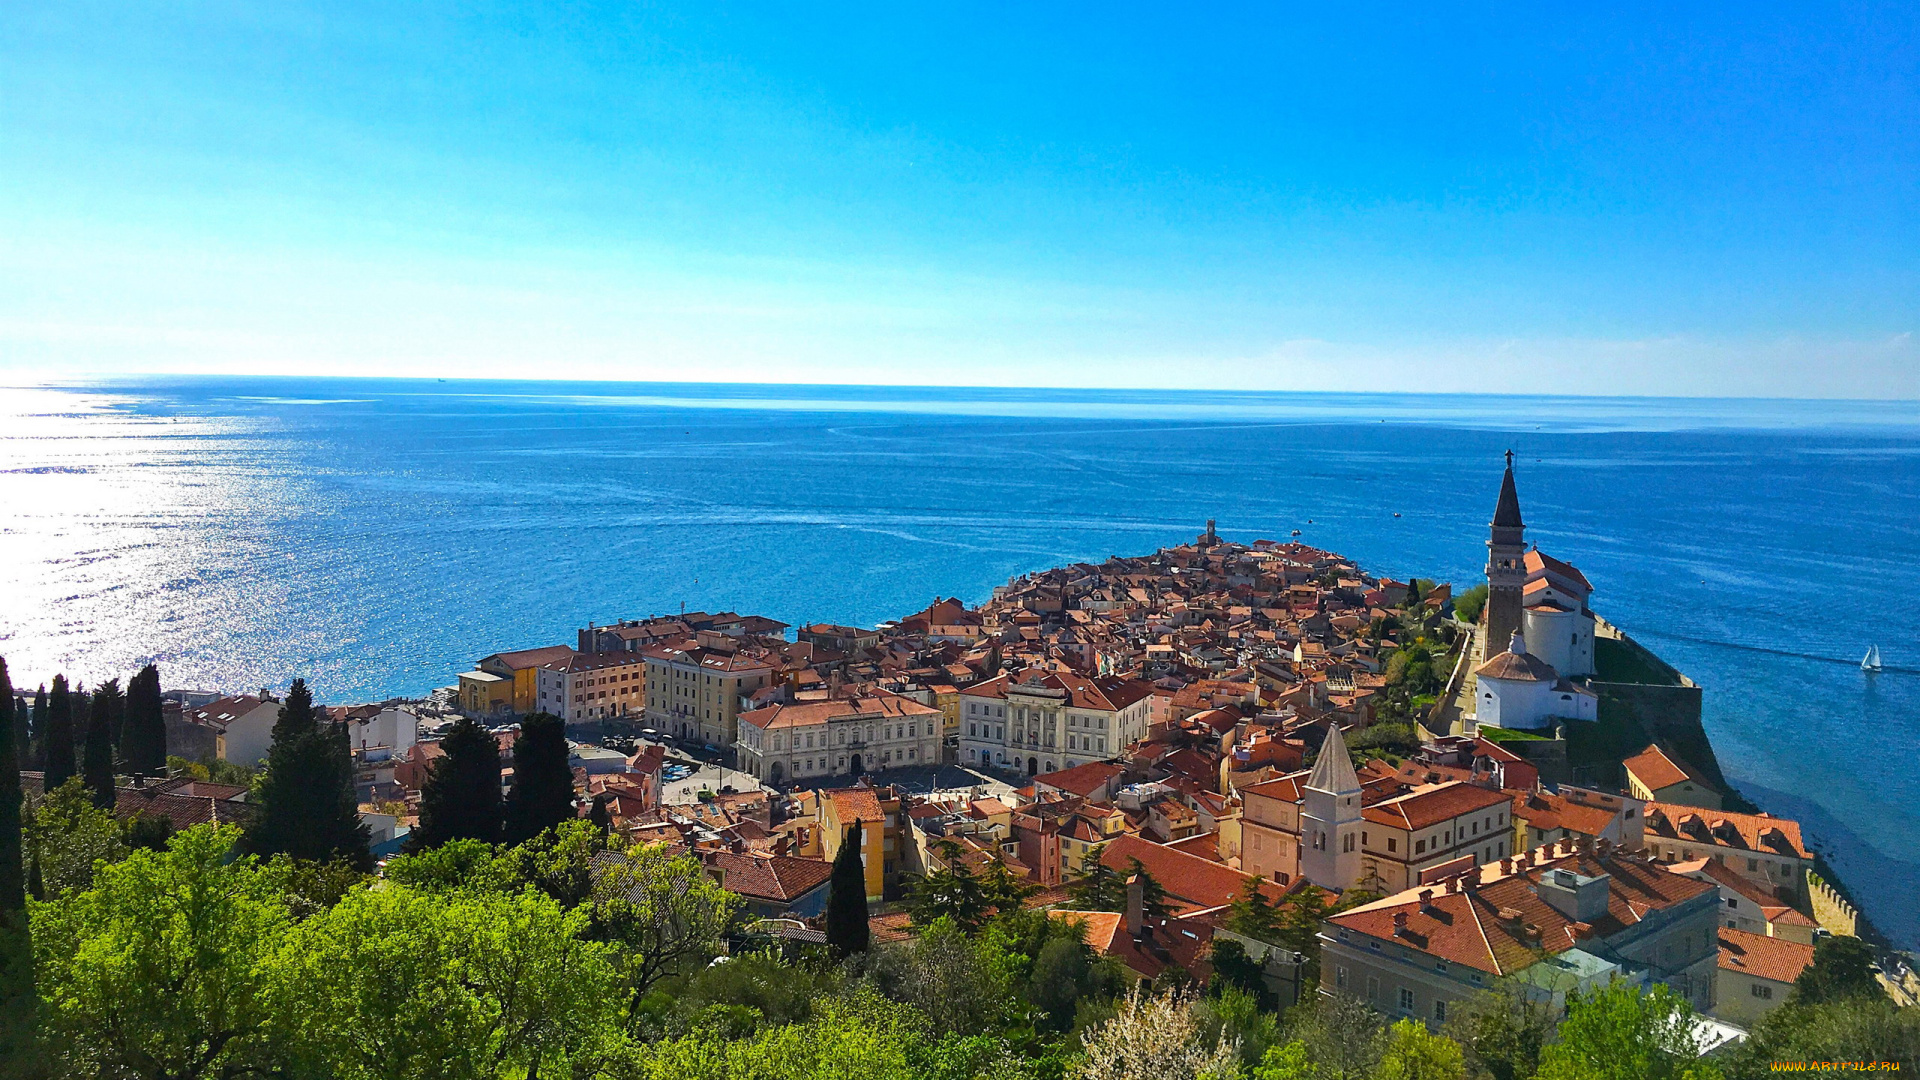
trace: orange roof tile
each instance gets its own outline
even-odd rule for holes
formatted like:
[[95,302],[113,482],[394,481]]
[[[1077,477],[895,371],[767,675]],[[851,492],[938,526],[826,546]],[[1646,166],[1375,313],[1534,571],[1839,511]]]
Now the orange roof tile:
[[1791,984],[1813,960],[1815,947],[1776,937],[1770,937],[1730,928],[1720,928],[1718,967],[1779,983]]

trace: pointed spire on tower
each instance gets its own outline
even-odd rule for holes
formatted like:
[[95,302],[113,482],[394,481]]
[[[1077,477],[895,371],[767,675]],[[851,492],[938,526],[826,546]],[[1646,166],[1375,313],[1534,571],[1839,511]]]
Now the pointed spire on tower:
[[1495,527],[1524,528],[1513,473],[1513,451],[1509,450],[1505,454],[1506,466],[1494,516],[1491,523]]
[[1361,788],[1339,725],[1330,721],[1327,734],[1306,786],[1317,790],[1340,794],[1358,793]]

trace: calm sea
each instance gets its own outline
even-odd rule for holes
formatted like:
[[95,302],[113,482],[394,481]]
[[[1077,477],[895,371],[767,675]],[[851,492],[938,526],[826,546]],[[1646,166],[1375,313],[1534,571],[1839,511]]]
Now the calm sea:
[[[0,391],[0,650],[28,686],[62,670],[91,681],[159,659],[169,685],[244,690],[306,676],[329,701],[424,693],[493,650],[571,641],[580,624],[689,609],[739,609],[785,620],[868,624],[918,609],[938,594],[978,601],[1011,575],[1066,562],[1148,551],[1193,536],[1211,516],[1230,539],[1284,538],[1293,530],[1380,573],[1471,581],[1481,568],[1502,450],[1514,448],[1529,539],[1587,572],[1603,612],[1707,687],[1707,724],[1727,774],[1762,807],[1799,818],[1881,925],[1910,946],[1920,940],[1920,405],[1863,403],[448,382],[293,379],[167,379]],[[1877,642],[1890,670],[1868,678],[1857,660]]]

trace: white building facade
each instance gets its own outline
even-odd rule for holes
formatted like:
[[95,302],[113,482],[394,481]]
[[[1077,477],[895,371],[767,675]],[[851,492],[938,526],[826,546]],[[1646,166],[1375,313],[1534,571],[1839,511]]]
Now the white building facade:
[[1082,764],[1110,759],[1147,733],[1152,686],[1144,681],[1113,678],[1092,679],[1068,672],[1032,670],[1015,675],[1002,675],[960,691],[959,760],[963,766],[1033,774],[1059,771]]

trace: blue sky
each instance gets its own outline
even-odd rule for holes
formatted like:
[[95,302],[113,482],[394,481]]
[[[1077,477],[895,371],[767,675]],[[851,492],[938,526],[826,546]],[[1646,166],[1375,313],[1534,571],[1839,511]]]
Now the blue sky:
[[1914,5],[1649,5],[1640,10],[1545,11],[1538,4],[1340,12],[1314,7],[1171,5],[300,4],[23,2],[0,7],[0,370],[19,376],[175,371],[944,384],[1920,397],[1920,16]]

